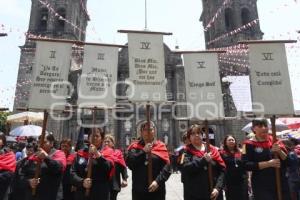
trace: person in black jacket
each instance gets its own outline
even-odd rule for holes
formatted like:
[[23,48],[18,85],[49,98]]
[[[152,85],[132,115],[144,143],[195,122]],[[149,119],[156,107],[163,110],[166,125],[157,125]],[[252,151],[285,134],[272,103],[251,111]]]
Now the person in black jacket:
[[248,177],[247,172],[245,169],[244,164],[241,159],[241,155],[242,155],[237,145],[235,137],[231,135],[227,135],[224,139],[223,144],[224,144],[223,148],[224,149],[220,151],[220,153],[226,165],[225,180],[225,191],[226,199],[231,200],[247,200],[249,199],[248,194]]
[[[164,143],[155,139],[156,134],[156,130],[153,123],[142,122],[140,128],[141,135],[141,139],[132,143],[128,148],[127,164],[130,170],[132,170],[132,200],[164,200],[166,194],[165,183],[168,179],[171,173],[169,155],[166,147]],[[153,173],[149,173],[148,168],[151,172]],[[148,176],[152,174],[151,178]]]
[[295,151],[295,147],[299,142],[297,139],[293,138],[289,138],[288,140],[284,140],[282,141],[284,144],[288,152],[287,157],[288,155],[289,163],[287,167],[287,177],[288,179],[291,196],[291,200],[300,200],[300,161],[299,157]]
[[[25,145],[26,151],[25,149],[26,157],[21,160],[17,162],[17,165],[16,169],[12,183],[10,197],[11,200],[23,200],[25,197],[31,195],[26,193],[32,193],[32,191],[28,189],[29,185],[28,183],[28,179],[26,178],[26,174],[23,173],[27,170],[23,170],[29,166],[29,165],[34,164],[29,158],[35,154],[37,152],[38,146],[35,140],[30,142]],[[32,166],[33,168],[36,166]]]
[[[121,191],[121,187],[125,187],[128,185],[127,180],[128,176],[127,171],[127,167],[124,159],[123,154],[119,149],[115,149],[115,140],[113,136],[109,134],[110,135],[106,135],[104,139],[104,145],[106,145],[114,150],[114,163],[115,165],[114,170],[114,174],[111,181],[110,198],[110,200],[117,200],[117,196],[120,191]],[[121,176],[122,178],[122,183],[121,180]]]
[[[180,168],[183,178],[184,196],[184,200],[207,200],[216,199],[220,200],[223,199],[222,191],[224,184],[224,178],[225,164],[220,155],[218,151],[214,146],[210,145],[210,153],[207,153],[206,145],[202,140],[202,126],[195,124],[190,127],[187,133],[187,136],[192,144],[187,145],[182,155],[183,156]],[[210,163],[212,167],[212,176],[213,186],[212,191],[210,191],[208,169],[208,164]]]
[[[266,119],[254,119],[252,122],[252,129],[255,135],[255,137],[245,141],[243,147],[243,152],[242,159],[245,163],[246,170],[252,171],[251,181],[252,187],[253,192],[255,200],[277,200],[276,179],[275,172],[275,168],[280,168],[280,173],[282,197],[283,200],[290,200],[290,194],[288,185],[288,181],[286,175],[286,169],[288,162],[287,156],[287,152],[284,146],[281,141],[277,141],[274,145],[272,136],[268,134],[268,123]],[[273,158],[274,153],[278,154],[278,158]]]
[[[114,165],[113,158],[113,151],[111,148],[102,146],[103,141],[105,132],[100,128],[94,128],[94,132],[91,128],[88,132],[90,144],[77,152],[77,155],[73,164],[71,168],[71,183],[76,187],[75,198],[77,200],[89,199],[90,200],[109,200],[110,186],[110,182],[112,175]],[[89,169],[89,162],[91,162],[91,178],[87,177]]]
[[[23,183],[25,185],[21,186],[26,189],[26,196],[23,198],[26,200],[36,199],[41,200],[56,200],[58,190],[64,169],[65,171],[66,164],[66,160],[65,156],[63,152],[54,148],[55,139],[53,135],[50,134],[45,137],[45,141],[42,147],[38,149],[36,153],[27,158],[28,162],[20,168],[20,175],[22,175],[21,179],[24,180]],[[41,165],[39,178],[34,178],[35,173],[38,161]],[[32,190],[34,187],[36,191],[34,196],[32,193]]]
[[2,133],[0,133],[0,200],[7,198],[8,192],[8,188],[10,184],[13,177],[14,171],[15,173],[16,164],[15,155],[11,150],[6,147],[6,138],[4,134]]
[[72,152],[72,142],[70,139],[64,138],[60,143],[60,149],[65,153],[66,159],[66,169],[64,172],[62,179],[63,196],[63,200],[74,200],[74,192],[75,188],[71,183],[71,177],[70,173],[71,167],[74,161],[76,156],[76,152]]

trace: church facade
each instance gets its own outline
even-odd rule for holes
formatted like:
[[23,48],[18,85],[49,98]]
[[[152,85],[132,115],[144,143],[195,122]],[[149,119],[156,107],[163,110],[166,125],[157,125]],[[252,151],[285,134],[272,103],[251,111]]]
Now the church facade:
[[[203,10],[200,19],[205,30],[205,40],[207,49],[213,49],[228,47],[236,45],[239,40],[247,40],[262,39],[262,34],[258,23],[233,36],[221,38],[221,36],[253,21],[258,19],[256,0],[230,0],[225,6],[221,0],[212,1],[208,0],[202,0],[203,4]],[[28,32],[28,36],[41,36],[49,38],[76,40],[85,41],[85,32],[89,19],[86,7],[87,0],[56,0],[46,4],[40,3],[44,1],[32,0],[31,13]],[[162,106],[157,105],[156,108],[151,107],[151,117],[157,128],[158,138],[167,143],[170,149],[176,148],[180,144],[181,136],[192,122],[185,119],[187,109],[183,106],[172,107],[172,102],[185,102],[185,84],[184,69],[180,56],[172,51],[168,46],[164,45],[165,67],[165,71],[167,82],[167,95],[169,103]],[[110,111],[107,118],[101,111],[97,111],[97,119],[100,123],[106,119],[105,132],[114,134],[117,142],[117,146],[124,148],[129,145],[130,141],[140,136],[137,129],[140,122],[146,119],[145,112],[145,107],[138,105],[133,105],[134,109],[130,111],[119,110],[115,111]],[[21,53],[14,107],[15,111],[19,108],[26,108],[28,104],[28,99],[30,88],[30,82],[32,70],[34,63],[35,43],[27,39],[24,46],[21,47]],[[79,113],[74,113],[70,121],[57,121],[50,119],[48,125],[47,129],[55,134],[58,139],[66,137],[70,138],[75,142],[77,138],[79,128],[78,119],[86,123],[91,123],[91,112],[87,111]],[[213,138],[212,142],[218,145],[223,138],[225,134],[230,133],[238,136],[240,133],[240,126],[245,123],[234,120],[210,121],[210,132]],[[129,75],[128,49],[124,48],[119,51],[118,74],[118,81],[125,83],[117,86],[117,94],[125,96],[126,88],[125,80]],[[72,64],[69,75],[69,79],[76,91],[78,79],[81,73],[83,54],[83,50],[74,46],[72,56]],[[230,98],[228,83],[222,83],[224,98],[227,105],[226,116],[232,116],[236,114],[232,101]],[[235,69],[231,71],[247,74],[248,70],[220,62],[220,73],[221,77],[232,75],[225,70],[227,67]],[[75,91],[72,96],[67,101],[76,106],[77,94]],[[116,100],[120,105],[129,103],[127,100],[121,99]],[[212,19],[217,12],[221,12],[212,23]],[[115,119],[112,112],[120,118]],[[178,117],[175,119],[171,116],[175,114]],[[62,116],[67,114],[61,113]],[[228,57],[233,56],[228,54]]]

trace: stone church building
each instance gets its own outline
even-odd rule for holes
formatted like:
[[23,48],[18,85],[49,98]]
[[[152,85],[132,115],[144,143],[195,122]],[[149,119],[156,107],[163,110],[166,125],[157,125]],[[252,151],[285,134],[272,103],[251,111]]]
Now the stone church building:
[[[28,104],[32,71],[34,66],[35,42],[28,40],[29,36],[40,36],[48,38],[75,40],[85,41],[85,30],[90,19],[87,10],[87,0],[54,0],[47,3],[37,0],[32,0],[31,12],[28,31],[28,36],[24,45],[20,47],[21,51],[14,106],[15,112],[19,108],[26,108]],[[232,0],[227,2],[227,4],[223,4],[224,0],[202,0],[203,6],[203,10],[200,19],[205,31],[205,40],[207,49],[212,49],[225,48],[237,45],[238,41],[245,40],[253,40],[262,39],[262,33],[259,26],[256,0]],[[163,106],[164,112],[159,116],[154,109],[151,110],[152,119],[156,125],[158,133],[158,138],[167,143],[170,149],[176,148],[180,144],[180,140],[183,133],[192,122],[184,119],[186,112],[186,108],[177,106],[174,111],[171,110],[171,103]],[[116,111],[117,115],[123,117],[133,115],[133,118],[125,120],[116,120],[111,117],[107,119],[105,130],[115,135],[118,146],[124,148],[129,144],[130,140],[138,137],[137,127],[140,121],[145,119],[145,108],[134,104],[135,110],[131,113],[120,110]],[[185,102],[185,89],[185,80],[181,57],[173,52],[167,45],[164,45],[165,61],[165,72],[168,83],[167,85],[168,101],[173,102]],[[47,130],[53,132],[58,139],[69,137],[75,142],[77,139],[79,126],[76,119],[78,118],[87,123],[91,122],[91,112],[85,110],[79,114],[75,113],[70,121],[56,121],[49,118]],[[241,127],[247,122],[239,120],[224,120],[209,122],[210,126],[209,130],[213,137],[213,141],[217,146],[223,138],[225,134],[232,133],[242,140]],[[125,94],[126,89],[125,80],[129,75],[128,49],[124,48],[119,50],[118,75],[118,81],[124,81],[124,85],[119,85],[117,89],[117,94]],[[83,58],[83,52],[81,48],[74,47],[72,54],[72,64],[69,75],[69,81],[73,84],[76,91],[78,77],[80,77]],[[223,62],[220,58],[220,74],[222,78],[228,75],[247,75],[249,70],[227,62]],[[222,82],[222,88],[224,95],[225,112],[227,117],[236,115],[236,111],[230,95],[229,84],[231,83]],[[247,26],[239,32],[226,37],[222,36],[248,24],[252,24]],[[77,95],[75,92],[67,101],[72,104],[76,105]],[[104,115],[99,111],[96,118],[99,122],[104,120]],[[172,112],[176,113],[177,118],[182,116],[182,119],[172,119]],[[230,59],[231,54],[226,54],[222,56]],[[117,99],[119,103],[126,102],[126,100]],[[60,113],[61,117],[68,114]],[[214,17],[216,13],[219,13],[217,17]],[[255,19],[257,23],[252,23]],[[108,116],[112,116],[111,112]]]

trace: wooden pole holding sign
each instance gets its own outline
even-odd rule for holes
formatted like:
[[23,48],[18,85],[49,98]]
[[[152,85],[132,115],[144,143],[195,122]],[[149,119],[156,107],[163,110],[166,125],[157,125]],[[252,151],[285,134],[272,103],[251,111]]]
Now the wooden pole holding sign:
[[[281,177],[280,168],[275,168],[276,184],[277,194],[278,200],[282,200],[282,196],[281,183]],[[276,128],[275,124],[276,120],[276,116],[274,115],[270,118],[271,122],[272,134],[273,139],[272,144],[275,144],[277,141]],[[275,159],[278,159],[279,157],[277,153],[275,153],[274,156]]]
[[[44,110],[44,117],[43,122],[42,131],[39,141],[39,148],[43,148],[44,142],[45,142],[46,128],[47,124],[48,114],[47,110]],[[41,170],[41,161],[38,161],[37,164],[35,171],[35,173],[34,178],[37,179],[39,178]],[[36,188],[32,188],[32,195],[35,196],[36,194]]]
[[[205,120],[204,123],[205,132],[206,140],[206,153],[210,153],[210,148],[209,133],[208,124],[208,120]],[[208,178],[210,193],[212,192],[213,188],[213,179],[212,166],[211,162],[208,162]]]
[[[92,110],[92,122],[93,126],[92,131],[90,138],[91,140],[91,144],[94,144],[94,135],[96,131],[95,127],[96,117],[96,108]],[[91,155],[89,155],[87,170],[87,177],[85,178],[91,178],[92,174],[93,160],[93,156]],[[89,197],[90,193],[90,188],[86,188],[85,195],[87,197]]]
[[[167,101],[166,88],[165,63],[163,36],[166,35],[170,35],[173,33],[161,32],[146,31],[128,30],[118,30],[119,33],[127,33],[128,37],[128,53],[129,57],[135,59],[129,59],[129,76],[128,81],[131,81],[132,83],[128,89],[131,93],[131,95],[128,95],[128,100],[132,102],[147,102],[146,107],[147,126],[148,130],[148,134],[151,134],[150,129],[151,125],[150,116],[150,106],[149,102],[155,103],[156,102],[162,103]],[[147,163],[148,184],[151,185],[153,180],[152,165],[152,155],[151,150],[145,155],[147,156],[145,164]],[[140,73],[142,67],[143,74]],[[144,98],[147,94],[147,100]]]
[[[152,183],[153,179],[152,164],[153,166],[152,159],[152,154],[150,150],[147,154],[147,164],[148,180],[148,185],[150,186]],[[150,133],[150,129],[151,125],[150,116],[151,115],[150,110],[150,104],[147,104],[146,107],[146,113],[147,125],[147,129],[149,135]]]

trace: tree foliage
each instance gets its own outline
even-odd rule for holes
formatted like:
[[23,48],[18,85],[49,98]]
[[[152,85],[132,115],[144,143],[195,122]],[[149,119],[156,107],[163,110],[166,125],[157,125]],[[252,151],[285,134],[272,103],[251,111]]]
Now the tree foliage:
[[1,112],[0,110],[0,132],[4,132],[5,134],[6,130],[6,124],[7,116],[10,115],[10,112]]

